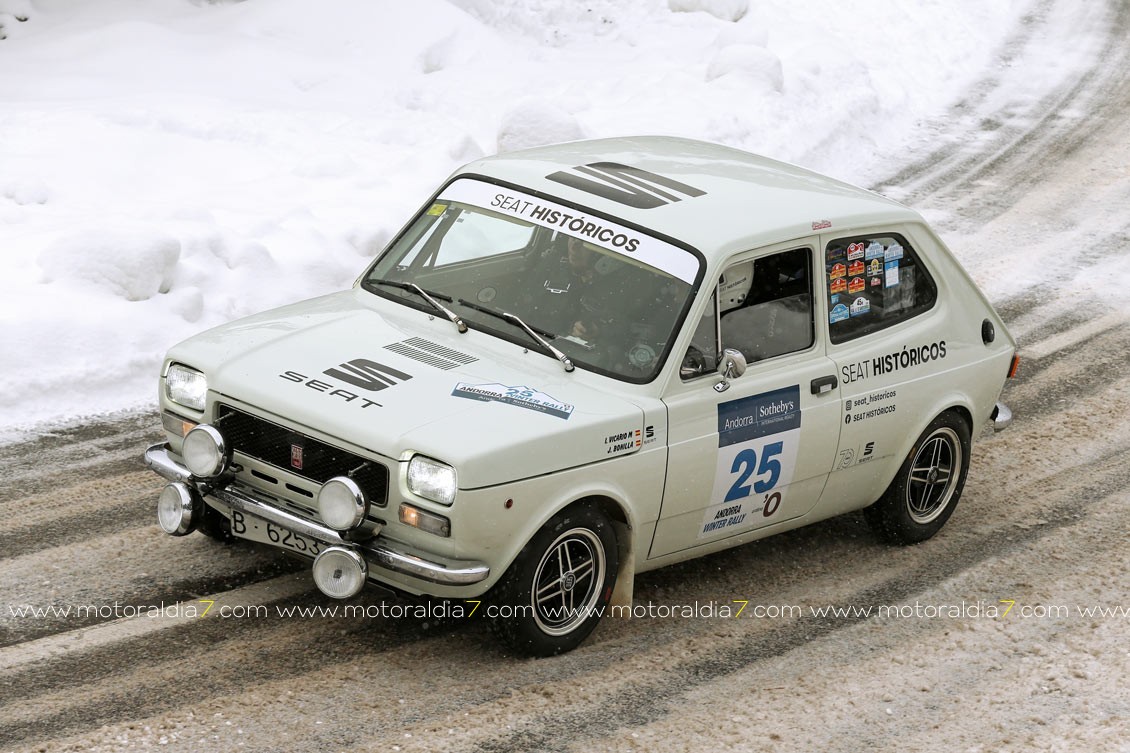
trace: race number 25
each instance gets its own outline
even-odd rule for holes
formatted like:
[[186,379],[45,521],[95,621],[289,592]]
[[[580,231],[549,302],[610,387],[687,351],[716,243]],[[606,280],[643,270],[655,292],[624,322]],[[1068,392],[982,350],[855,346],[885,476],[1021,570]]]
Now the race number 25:
[[[783,450],[783,442],[779,441],[761,447],[761,455],[759,464],[756,448],[748,448],[741,450],[735,457],[730,471],[736,474],[736,478],[726,495],[724,501],[731,502],[748,497],[753,492],[763,494],[773,489],[780,479],[781,467],[779,456]],[[756,474],[757,478],[750,480]]]

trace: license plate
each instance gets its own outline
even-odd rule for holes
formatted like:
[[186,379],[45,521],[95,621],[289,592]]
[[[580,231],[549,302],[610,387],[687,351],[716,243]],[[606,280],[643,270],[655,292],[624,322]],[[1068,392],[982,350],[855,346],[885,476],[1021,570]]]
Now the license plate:
[[326,545],[315,539],[294,532],[253,515],[235,509],[231,511],[231,533],[238,538],[269,544],[294,551],[312,557],[320,553]]

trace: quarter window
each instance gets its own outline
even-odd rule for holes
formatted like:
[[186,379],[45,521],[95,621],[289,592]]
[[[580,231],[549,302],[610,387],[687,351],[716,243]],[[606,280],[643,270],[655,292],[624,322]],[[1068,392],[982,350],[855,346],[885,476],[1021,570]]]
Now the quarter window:
[[859,236],[834,240],[827,245],[825,255],[825,273],[828,286],[830,340],[838,344],[903,321],[932,308],[936,300],[936,286],[917,254],[901,234]]

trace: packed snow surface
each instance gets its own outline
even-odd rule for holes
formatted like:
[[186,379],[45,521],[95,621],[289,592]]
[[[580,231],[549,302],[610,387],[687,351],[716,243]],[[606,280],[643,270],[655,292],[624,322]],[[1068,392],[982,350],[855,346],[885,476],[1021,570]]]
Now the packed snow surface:
[[166,348],[199,330],[278,305],[347,287],[446,175],[466,160],[559,140],[638,134],[670,134],[714,141],[800,164],[867,186],[930,146],[921,124],[940,116],[992,67],[1034,1],[929,0],[913,3],[764,0],[421,0],[412,3],[296,0],[0,0],[0,355],[0,435],[11,438],[29,425],[154,404],[158,368]]

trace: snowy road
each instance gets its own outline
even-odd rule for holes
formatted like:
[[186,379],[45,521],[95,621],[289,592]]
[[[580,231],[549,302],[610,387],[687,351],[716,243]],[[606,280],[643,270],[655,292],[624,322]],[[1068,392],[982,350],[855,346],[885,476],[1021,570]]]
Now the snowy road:
[[[1089,71],[1061,88],[1037,95],[1005,66],[930,134],[936,147],[881,188],[934,216],[955,250],[1026,244],[1043,277],[962,255],[1022,342],[1022,373],[1004,395],[1018,418],[1011,429],[978,442],[963,501],[940,536],[916,548],[894,549],[878,544],[857,515],[848,516],[638,578],[635,599],[650,615],[605,622],[575,653],[548,660],[517,661],[498,650],[481,621],[392,616],[411,603],[387,598],[384,617],[305,616],[292,610],[335,607],[315,591],[304,566],[251,547],[221,547],[200,535],[178,540],[160,534],[152,514],[161,480],[140,468],[140,450],[156,436],[157,418],[145,415],[1,449],[0,594],[0,751],[108,750],[175,743],[196,750],[643,750],[1069,750],[1130,751],[1129,579],[1130,481],[1130,315],[1046,282],[1069,275],[1063,259],[1099,278],[1122,272],[1130,248],[1130,76],[1128,3],[1112,2],[1077,22],[1101,31]],[[103,615],[15,615],[13,607],[63,610],[80,604],[102,606]],[[164,604],[160,614],[114,620],[112,612]],[[1016,46],[1042,33],[1034,19]],[[740,618],[716,614],[749,602]],[[363,603],[380,608],[381,593],[368,592]]]

